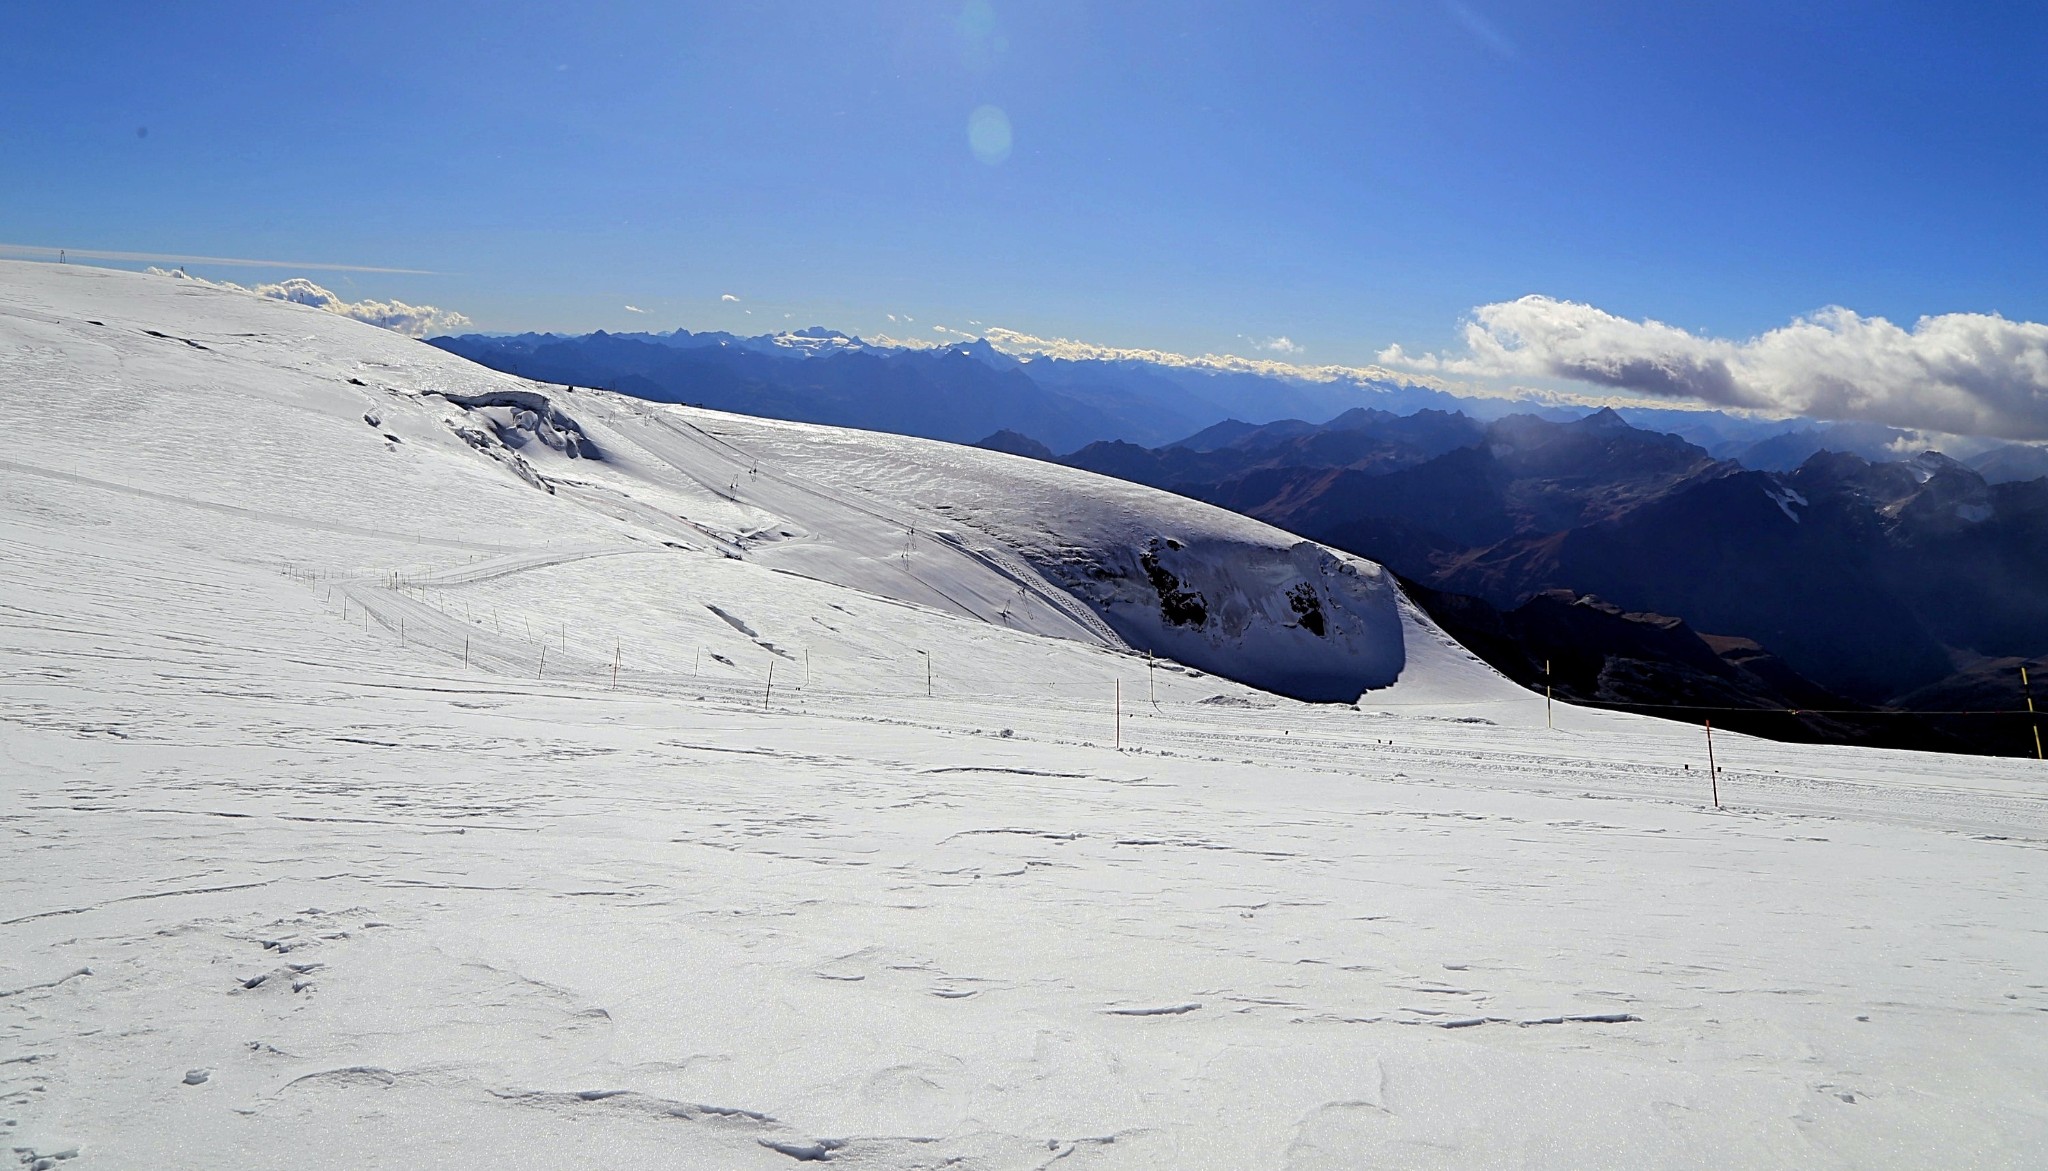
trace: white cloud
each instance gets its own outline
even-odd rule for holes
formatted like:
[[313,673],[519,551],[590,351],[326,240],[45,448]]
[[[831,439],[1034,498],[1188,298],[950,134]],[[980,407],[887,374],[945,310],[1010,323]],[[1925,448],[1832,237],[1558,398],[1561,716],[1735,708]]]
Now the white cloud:
[[[956,338],[986,338],[995,349],[1022,358],[1046,357],[1070,360],[1131,361],[1223,373],[1245,373],[1317,383],[1348,383],[1362,387],[1390,383],[1441,390],[1462,396],[1538,403],[1546,406],[1589,409],[1640,406],[1643,400],[1635,395],[1589,394],[1550,387],[1461,382],[1378,366],[1311,365],[1225,354],[1192,356],[1165,351],[1118,347],[1067,339],[1041,337],[990,325],[977,332],[935,327]],[[959,343],[942,339],[876,334],[864,339],[879,347],[919,350],[946,348]],[[1695,409],[1693,404],[1675,403],[1673,409]]]
[[281,283],[256,285],[252,291],[261,296],[307,305],[415,337],[470,324],[470,320],[462,314],[430,306],[417,306],[394,300],[386,302],[367,300],[348,303],[330,291],[304,278],[292,278]]
[[216,287],[249,292],[263,297],[305,305],[415,337],[472,324],[470,319],[461,313],[432,306],[408,304],[397,300],[348,302],[329,290],[305,278],[291,278],[282,282],[261,284],[251,287],[228,282],[214,282],[191,276],[179,270],[168,271],[151,266],[149,273]]
[[1258,374],[1316,382],[1349,382],[1357,384],[1391,382],[1445,389],[1448,385],[1441,379],[1374,366],[1310,365],[1224,354],[1185,355],[1164,351],[1109,346],[1070,339],[1039,337],[999,327],[987,327],[982,333],[997,349],[1016,355],[1049,357],[1072,360],[1133,361],[1222,372]]
[[1693,399],[1719,406],[1842,420],[1868,421],[1908,429],[2020,439],[2048,439],[2048,325],[1971,312],[1922,317],[1908,330],[1888,320],[1833,306],[1742,342],[1703,336],[1655,320],[1632,321],[1584,304],[1532,296],[1476,308],[1463,328],[1465,355],[1409,354],[1396,345],[1378,355],[1387,364],[1457,375],[1556,378],[1665,397]]
[[735,295],[729,293],[721,294],[720,302],[737,302],[741,299]]
[[1287,337],[1279,336],[1264,341],[1255,343],[1256,348],[1271,352],[1292,355],[1302,353],[1304,348]]
[[636,314],[643,314],[647,312],[645,309],[629,304],[623,306],[624,310]]

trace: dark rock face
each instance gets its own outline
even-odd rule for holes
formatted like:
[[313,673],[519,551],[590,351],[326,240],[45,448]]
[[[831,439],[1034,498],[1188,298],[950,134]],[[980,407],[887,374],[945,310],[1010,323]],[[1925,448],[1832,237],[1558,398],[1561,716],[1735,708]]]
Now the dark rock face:
[[1206,623],[1208,616],[1207,602],[1201,593],[1183,588],[1177,576],[1162,565],[1156,553],[1148,551],[1140,555],[1140,562],[1159,598],[1161,615],[1167,625],[1200,628]]
[[1320,598],[1311,584],[1304,582],[1292,588],[1288,595],[1291,608],[1298,618],[1301,627],[1320,637],[1326,635],[1326,623],[1322,611]]

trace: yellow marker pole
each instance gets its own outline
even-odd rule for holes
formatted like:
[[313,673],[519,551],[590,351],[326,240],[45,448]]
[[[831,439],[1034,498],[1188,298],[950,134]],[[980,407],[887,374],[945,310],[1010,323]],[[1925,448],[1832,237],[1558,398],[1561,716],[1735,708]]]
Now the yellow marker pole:
[[2030,686],[2026,669],[2023,665],[2020,670],[2022,676],[2023,692],[2026,696],[2027,707],[2030,717],[2030,721],[2037,752],[2037,760],[2044,759],[2040,731],[2034,702],[2031,696]]

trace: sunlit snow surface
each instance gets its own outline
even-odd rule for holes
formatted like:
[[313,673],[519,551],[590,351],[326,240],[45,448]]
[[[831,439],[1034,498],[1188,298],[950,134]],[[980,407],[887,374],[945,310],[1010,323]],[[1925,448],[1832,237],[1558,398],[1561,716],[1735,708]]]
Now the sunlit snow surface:
[[[1725,811],[1710,808],[1698,729],[1566,708],[1557,717],[1441,639],[1368,565],[1171,496],[992,453],[539,388],[322,312],[167,279],[53,266],[0,265],[0,663],[0,1148],[62,1167],[955,1167],[2032,1166],[2048,1151],[2048,948],[2040,765],[1716,738]],[[1350,706],[1301,704],[1214,677],[1225,666],[1306,691],[1399,680]],[[1164,618],[1145,555],[1208,609],[1200,627]],[[1327,630],[1309,633],[1287,597],[1311,582]]]

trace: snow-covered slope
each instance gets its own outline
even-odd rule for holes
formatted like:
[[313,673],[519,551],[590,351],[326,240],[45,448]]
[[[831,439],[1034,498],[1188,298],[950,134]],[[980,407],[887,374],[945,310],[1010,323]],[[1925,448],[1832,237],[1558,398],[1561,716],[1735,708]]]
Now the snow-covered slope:
[[[1722,810],[1713,809],[1699,729],[1544,705],[1479,667],[1402,605],[1370,567],[1188,502],[983,452],[662,407],[518,383],[342,318],[165,278],[0,265],[0,664],[0,1141],[32,1168],[481,1167],[1214,1168],[2031,1165],[2048,1143],[2048,824],[2037,763],[1790,746],[1717,735]],[[1382,683],[1357,706],[1295,703],[1212,674],[1241,661],[1246,677],[1308,693]]]
[[[639,579],[639,596],[658,607],[691,590],[705,555],[721,555],[1009,630],[1149,652],[1286,695],[1347,702],[1406,675],[1408,642],[1434,633],[1379,567],[1221,510],[1153,490],[998,453],[888,435],[759,420],[516,380],[432,348],[317,310],[194,282],[89,269],[17,265],[7,272],[18,345],[19,437],[46,454],[118,452],[132,487],[167,486],[175,496],[241,508],[257,498],[269,504],[240,523],[242,556],[298,557],[294,527],[357,538],[332,547],[344,561],[389,562],[376,534],[409,527],[423,564],[445,571],[426,548],[516,549],[536,542],[628,556],[603,572]],[[733,627],[759,643],[837,654],[836,641],[799,615],[796,628],[766,629],[741,615]],[[1483,696],[1509,695],[1491,671],[1467,655],[1417,660],[1420,675],[1448,673]],[[669,665],[699,642],[676,630],[635,639],[637,660]],[[747,588],[718,608],[730,616],[748,608]],[[557,618],[588,627],[598,616],[563,614]]]

